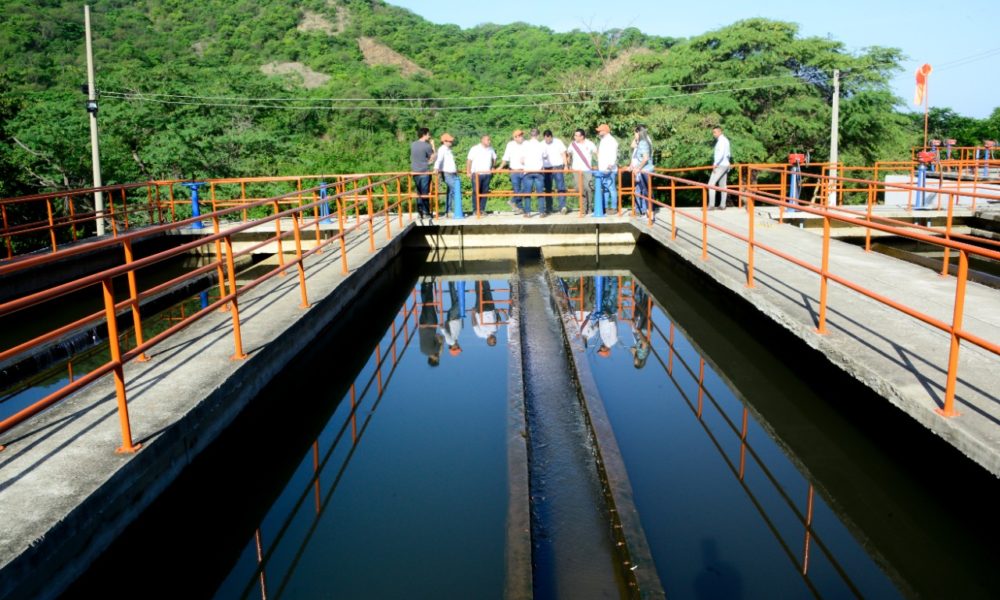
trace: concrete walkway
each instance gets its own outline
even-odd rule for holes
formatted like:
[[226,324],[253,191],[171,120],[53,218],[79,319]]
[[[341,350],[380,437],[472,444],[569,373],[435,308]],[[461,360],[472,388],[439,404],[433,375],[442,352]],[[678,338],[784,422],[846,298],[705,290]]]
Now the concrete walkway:
[[77,577],[101,551],[173,481],[183,468],[231,422],[243,407],[341,311],[348,310],[355,291],[365,285],[402,250],[401,237],[413,225],[392,228],[393,237],[387,241],[382,224],[376,223],[376,253],[370,253],[368,231],[363,228],[348,237],[349,274],[342,276],[339,243],[307,263],[307,286],[311,307],[302,309],[297,272],[293,267],[285,277],[274,277],[249,292],[239,303],[245,361],[230,360],[234,349],[230,312],[209,315],[152,349],[149,363],[131,362],[125,368],[132,433],[142,449],[134,454],[115,454],[121,442],[113,379],[107,377],[2,436],[0,443],[7,445],[0,458],[0,597],[52,597]]
[[[651,228],[644,220],[633,220],[637,227],[721,284],[746,299],[773,320],[825,354],[833,362],[994,474],[1000,477],[1000,356],[965,342],[961,347],[956,406],[961,415],[953,418],[942,417],[933,410],[943,406],[950,338],[947,333],[833,282],[829,284],[826,335],[817,334],[820,276],[757,248],[754,255],[755,288],[746,288],[747,243],[710,227],[708,234],[708,260],[701,260],[701,223],[678,215],[676,240],[670,240],[670,211],[663,210]],[[956,279],[842,242],[831,241],[830,272],[947,323],[952,321]],[[755,240],[818,266],[821,262],[822,236],[816,232],[778,223],[767,210],[755,214]],[[963,328],[992,343],[1000,343],[1000,291],[969,282],[967,289]],[[707,213],[710,222],[746,236],[749,219],[745,210],[734,208]],[[810,364],[800,364],[803,376],[809,378]],[[687,214],[700,218],[701,210],[684,209]]]

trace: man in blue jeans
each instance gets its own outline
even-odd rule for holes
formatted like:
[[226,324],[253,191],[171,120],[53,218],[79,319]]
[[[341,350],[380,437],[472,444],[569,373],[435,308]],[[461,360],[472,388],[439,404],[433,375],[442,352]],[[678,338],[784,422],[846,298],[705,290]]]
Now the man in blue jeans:
[[538,212],[540,216],[545,216],[545,208],[542,198],[537,195],[543,192],[543,178],[542,173],[544,166],[544,161],[543,157],[544,149],[542,142],[538,139],[539,131],[534,127],[531,131],[531,139],[522,143],[523,149],[524,172],[522,188],[524,216],[529,217],[531,213],[532,194],[537,197]]
[[565,145],[559,138],[554,138],[551,130],[545,130],[543,134],[544,184],[544,189],[547,195],[545,200],[546,213],[552,213],[554,204],[552,196],[548,195],[552,193],[554,186],[559,195],[559,209],[562,214],[566,214],[566,193],[565,177],[563,171],[565,167],[565,160],[567,149]]
[[455,207],[456,213],[461,205],[461,184],[452,150],[454,139],[448,132],[441,135],[442,147],[438,150],[435,162],[435,171],[441,173],[447,188],[444,211],[446,217]]
[[418,130],[418,139],[412,143],[410,148],[411,168],[417,195],[417,207],[420,218],[430,217],[429,196],[431,173],[430,165],[435,160],[435,152],[434,143],[431,137],[429,129],[421,126]]
[[524,163],[522,146],[524,141],[524,134],[522,130],[518,129],[513,131],[512,136],[512,140],[507,143],[504,153],[501,159],[500,169],[508,168],[511,171],[510,176],[513,195],[509,203],[515,214],[520,214],[523,210],[520,194],[523,189],[523,167]]

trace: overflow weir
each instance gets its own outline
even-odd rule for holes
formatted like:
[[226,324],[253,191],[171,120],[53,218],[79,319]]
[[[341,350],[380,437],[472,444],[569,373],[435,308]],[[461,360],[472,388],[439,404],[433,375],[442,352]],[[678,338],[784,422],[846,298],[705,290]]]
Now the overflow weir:
[[[136,439],[144,445],[136,455],[115,455],[117,429],[112,382],[99,383],[2,436],[0,458],[0,510],[12,517],[0,535],[0,597],[46,597],[66,589],[229,425],[268,383],[305,351],[325,325],[353,314],[352,303],[383,269],[404,276],[394,259],[409,245],[435,256],[459,254],[459,263],[475,259],[475,248],[546,246],[546,257],[558,257],[566,245],[591,247],[595,268],[611,244],[636,243],[661,249],[663,260],[683,260],[707,288],[726,290],[730,302],[746,303],[786,335],[815,350],[828,367],[850,376],[995,476],[1000,475],[1000,403],[995,386],[998,357],[964,346],[957,394],[960,416],[946,419],[934,412],[942,403],[948,336],[835,288],[830,292],[828,335],[816,335],[818,277],[761,255],[756,265],[757,287],[747,289],[745,254],[739,243],[718,234],[701,245],[701,224],[684,221],[672,232],[669,221],[613,217],[603,221],[555,218],[527,223],[516,217],[496,217],[479,222],[443,220],[432,226],[410,224],[379,240],[376,253],[354,243],[355,265],[347,276],[339,274],[337,253],[330,253],[308,272],[314,305],[303,311],[292,277],[261,286],[241,304],[248,360],[235,363],[224,322],[201,321],[155,350],[149,363],[129,363],[130,403]],[[577,585],[627,596],[660,597],[664,590],[631,499],[632,491],[596,389],[567,328],[566,315],[545,269],[530,261],[519,267],[518,294],[518,368],[507,383],[510,396],[522,385],[526,450],[518,450],[519,417],[510,415],[509,460],[523,455],[529,466],[521,472],[508,464],[507,597],[573,597]],[[949,302],[954,288],[928,271],[835,242],[835,266],[863,279],[873,289],[912,287],[907,293],[931,314]],[[995,291],[969,284],[965,326],[986,340],[1000,339],[1000,302]],[[789,244],[803,257],[816,255],[817,235],[778,224],[762,213],[758,238]],[[525,549],[523,506],[519,508],[518,477],[527,477],[532,503],[530,551]],[[744,210],[711,214],[716,224],[738,230],[746,219]],[[584,542],[575,528],[586,522],[590,541]],[[556,551],[568,542],[581,556]],[[559,524],[561,511],[582,516]],[[551,376],[549,362],[562,363]]]

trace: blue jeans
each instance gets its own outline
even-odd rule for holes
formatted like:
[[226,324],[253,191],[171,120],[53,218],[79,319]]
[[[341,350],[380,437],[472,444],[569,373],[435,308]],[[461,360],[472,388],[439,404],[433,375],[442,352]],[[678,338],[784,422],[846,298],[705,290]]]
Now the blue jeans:
[[413,176],[414,184],[416,188],[417,198],[417,205],[418,213],[422,215],[430,215],[429,198],[429,194],[431,177],[428,173],[424,175],[417,175]]
[[649,172],[642,171],[634,177],[634,200],[635,208],[638,214],[645,214],[646,210],[649,205],[648,199],[650,196],[650,176]]
[[452,212],[452,207],[456,207],[461,206],[461,181],[459,177],[456,173],[444,173],[443,176],[447,189],[444,211],[445,216]]
[[524,174],[520,172],[512,172],[510,175],[512,186],[513,195],[512,200],[514,204],[517,208],[522,208],[522,201],[520,194],[522,191]]
[[[547,167],[544,176],[544,189],[547,194],[553,193],[553,183],[555,183],[555,189],[562,195],[558,196],[560,210],[566,207],[566,199],[565,195],[566,189],[564,172],[562,172],[563,166]],[[546,212],[552,213],[554,197],[550,196],[546,196],[545,202]]]
[[[537,194],[542,193],[543,189],[543,178],[541,172],[528,172],[523,175],[521,191],[523,195],[523,210],[527,213],[531,213],[532,193]],[[542,203],[540,198],[538,204],[539,211],[542,211]]]
[[480,197],[480,194],[488,194],[490,190],[490,186],[492,174],[486,173],[474,173],[472,176],[472,205],[474,209],[477,205],[477,200],[480,213],[485,212],[487,201],[487,197]]

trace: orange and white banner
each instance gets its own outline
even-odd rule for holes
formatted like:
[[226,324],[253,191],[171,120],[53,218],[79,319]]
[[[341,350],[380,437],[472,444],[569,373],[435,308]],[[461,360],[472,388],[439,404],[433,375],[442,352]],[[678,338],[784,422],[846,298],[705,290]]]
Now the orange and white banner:
[[925,100],[927,91],[927,79],[932,70],[931,64],[924,64],[916,70],[916,89],[914,99],[914,104],[919,105],[923,104]]

